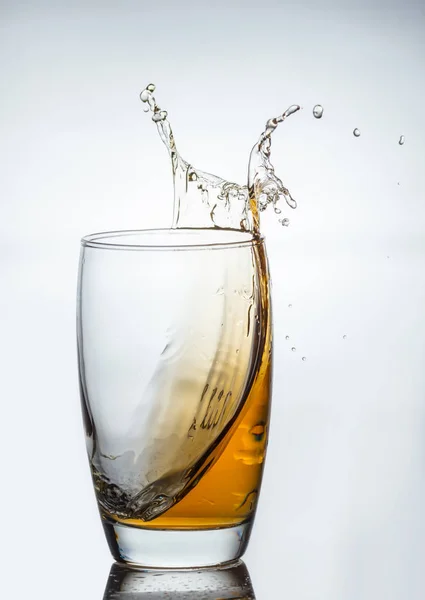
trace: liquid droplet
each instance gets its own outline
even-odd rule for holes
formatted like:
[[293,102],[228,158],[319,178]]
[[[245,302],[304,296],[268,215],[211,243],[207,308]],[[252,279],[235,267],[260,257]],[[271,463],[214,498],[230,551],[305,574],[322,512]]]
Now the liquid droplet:
[[399,145],[404,145],[405,141],[405,136],[403,135],[401,135],[399,139]]
[[167,111],[163,110],[159,110],[153,114],[152,119],[155,122],[164,121],[167,117]]
[[288,308],[292,308],[292,304],[288,304]]
[[289,218],[282,218],[284,219],[279,219],[279,223],[281,223],[281,225],[285,227],[289,226],[290,220],[289,222]]
[[149,101],[148,100],[150,96],[150,94],[147,88],[140,93],[140,97],[141,101],[145,103]]
[[292,347],[291,349],[293,353],[294,352],[296,351],[296,347]]
[[288,336],[289,335],[285,336],[285,340],[289,340],[291,338]]
[[318,104],[314,106],[313,111],[313,116],[317,119],[318,119],[322,118],[323,114],[323,107],[319,104]]
[[356,127],[353,131],[353,135],[356,137],[360,137],[361,134],[359,129],[357,128]]
[[151,84],[148,84],[147,88],[146,88],[149,92],[153,93],[154,92],[156,88],[155,84],[149,83]]
[[347,339],[347,335],[344,334],[343,337],[344,340]]
[[303,363],[304,362],[306,361],[306,357],[304,355],[302,358]]

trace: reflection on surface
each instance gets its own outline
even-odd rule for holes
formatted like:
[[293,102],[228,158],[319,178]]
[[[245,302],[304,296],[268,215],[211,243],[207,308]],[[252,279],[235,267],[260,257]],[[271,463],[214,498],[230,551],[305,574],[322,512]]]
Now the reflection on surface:
[[227,600],[256,600],[246,565],[241,561],[237,561],[229,565],[210,569],[184,570],[137,569],[126,565],[116,563],[112,565],[103,600]]

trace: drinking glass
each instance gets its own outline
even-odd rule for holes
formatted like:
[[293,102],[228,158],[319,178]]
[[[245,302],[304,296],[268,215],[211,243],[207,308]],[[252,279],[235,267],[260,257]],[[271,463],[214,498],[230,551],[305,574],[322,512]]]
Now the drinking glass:
[[80,389],[88,455],[96,497],[106,537],[115,560],[150,567],[188,567],[214,565],[240,558],[247,546],[259,495],[268,437],[272,362],[272,329],[268,267],[263,238],[242,231],[212,229],[173,229],[110,232],[83,237],[80,261],[77,318]]

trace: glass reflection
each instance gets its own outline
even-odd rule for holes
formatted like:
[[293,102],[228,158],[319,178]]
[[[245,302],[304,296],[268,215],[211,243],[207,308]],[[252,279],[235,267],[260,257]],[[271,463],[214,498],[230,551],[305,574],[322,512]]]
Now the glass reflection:
[[114,563],[111,568],[103,600],[227,600],[256,600],[247,568],[243,561],[237,561],[229,565],[219,567],[190,570],[179,570],[139,569],[122,564]]

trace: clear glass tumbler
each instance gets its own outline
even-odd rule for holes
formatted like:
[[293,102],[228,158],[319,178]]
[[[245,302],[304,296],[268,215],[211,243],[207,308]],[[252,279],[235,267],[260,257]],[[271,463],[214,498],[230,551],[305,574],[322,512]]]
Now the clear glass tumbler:
[[272,329],[268,266],[263,239],[241,231],[212,229],[170,229],[114,232],[90,235],[82,239],[78,292],[78,350],[81,398],[89,460],[98,506],[111,552],[117,560],[149,567],[189,567],[215,565],[239,558],[247,546],[259,494],[268,436],[272,357]]

